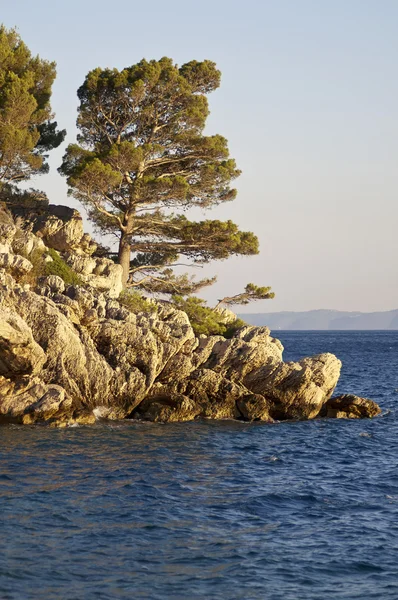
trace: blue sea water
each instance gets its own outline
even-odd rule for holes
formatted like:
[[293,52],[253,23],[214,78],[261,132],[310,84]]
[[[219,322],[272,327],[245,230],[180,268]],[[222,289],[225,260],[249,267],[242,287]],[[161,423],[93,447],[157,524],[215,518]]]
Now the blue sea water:
[[321,420],[272,424],[224,422],[199,422],[163,425],[125,422],[59,430],[36,426],[6,426],[0,428],[0,598],[4,600],[179,599],[261,600],[398,599],[398,332],[277,332],[285,347],[286,361],[325,351],[335,352],[344,362],[338,392],[352,392],[372,398],[382,405],[383,415],[371,421]]

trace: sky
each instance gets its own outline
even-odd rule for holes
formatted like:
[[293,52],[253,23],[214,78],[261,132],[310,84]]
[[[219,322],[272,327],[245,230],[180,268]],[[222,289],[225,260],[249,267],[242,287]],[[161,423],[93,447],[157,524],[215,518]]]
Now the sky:
[[[231,152],[243,174],[237,181],[238,198],[198,217],[232,219],[244,230],[254,231],[260,239],[260,255],[214,262],[197,275],[219,275],[217,284],[199,293],[212,304],[222,297],[239,293],[248,282],[272,286],[276,299],[251,304],[238,312],[302,311],[322,308],[358,311],[388,310],[398,308],[398,111],[398,80],[396,73],[398,50],[398,2],[394,0],[217,0],[153,0],[144,3],[133,0],[67,0],[0,0],[0,20],[8,27],[16,26],[32,52],[57,63],[58,76],[53,89],[52,105],[59,125],[68,130],[67,143],[75,141],[77,100],[76,92],[89,70],[98,67],[124,68],[141,60],[170,56],[178,65],[193,60],[214,60],[222,73],[221,88],[209,96],[210,112],[206,134],[220,133],[228,139]],[[51,203],[71,205],[84,212],[77,202],[68,196],[65,181],[57,172],[66,145],[52,153],[50,174],[31,182],[48,193]]]

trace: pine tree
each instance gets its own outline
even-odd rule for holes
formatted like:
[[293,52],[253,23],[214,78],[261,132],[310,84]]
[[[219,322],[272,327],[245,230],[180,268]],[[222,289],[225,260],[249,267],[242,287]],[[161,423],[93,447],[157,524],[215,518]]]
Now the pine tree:
[[196,283],[187,276],[177,276],[171,270],[184,256],[197,265],[234,255],[258,254],[258,239],[252,232],[243,232],[231,221],[206,220],[193,223],[182,213],[193,206],[208,209],[235,198],[237,192],[229,185],[240,173],[229,153],[226,139],[220,135],[205,136],[203,130],[209,113],[207,95],[220,85],[220,73],[213,62],[206,60],[202,62],[192,61],[179,67],[168,57],[157,61],[142,61],[121,71],[97,68],[89,73],[78,91],[80,103],[77,123],[79,130],[78,143],[68,146],[60,171],[66,177],[71,193],[87,207],[89,215],[100,231],[118,235],[118,261],[123,267],[124,283],[151,291],[166,293],[188,293],[211,283],[215,279],[204,279]]
[[37,56],[33,57],[15,29],[8,30],[1,24],[0,29],[0,186],[10,185],[27,180],[34,175],[48,172],[47,152],[60,145],[66,135],[66,131],[58,131],[51,110],[50,101],[52,85],[56,75],[55,63],[44,60]]

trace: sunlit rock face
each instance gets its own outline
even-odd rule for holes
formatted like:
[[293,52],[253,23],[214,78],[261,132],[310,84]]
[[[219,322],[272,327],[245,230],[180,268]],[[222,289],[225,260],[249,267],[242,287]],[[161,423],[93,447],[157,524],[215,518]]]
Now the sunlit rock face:
[[[186,314],[168,304],[155,304],[152,313],[133,313],[117,300],[121,289],[121,267],[106,259],[93,256],[94,242],[83,232],[80,214],[70,208],[49,206],[39,214],[12,216],[4,206],[0,207],[0,422],[34,423],[41,422],[62,426],[78,423],[89,424],[98,419],[142,419],[158,422],[187,421],[199,418],[272,422],[289,419],[312,419],[318,416],[353,418],[376,416],[380,409],[376,404],[353,396],[331,397],[339,377],[341,364],[333,354],[322,354],[293,363],[283,363],[283,346],[266,327],[243,326],[230,340],[219,336],[196,338]],[[56,250],[70,269],[80,277],[80,285],[72,285],[58,275],[39,276],[34,279],[36,253],[51,261],[48,248]],[[32,277],[31,283],[26,283],[26,276]]]

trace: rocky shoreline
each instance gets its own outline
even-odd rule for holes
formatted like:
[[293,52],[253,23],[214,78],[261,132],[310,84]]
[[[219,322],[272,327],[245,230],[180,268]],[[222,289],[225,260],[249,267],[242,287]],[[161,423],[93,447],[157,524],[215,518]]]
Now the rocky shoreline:
[[[231,339],[215,336],[197,338],[185,313],[166,303],[154,303],[153,313],[134,313],[117,300],[122,289],[121,267],[108,259],[95,255],[97,247],[89,235],[84,233],[80,213],[67,207],[40,205],[29,207],[0,205],[0,423],[47,423],[56,426],[93,423],[98,419],[138,419],[158,422],[187,421],[199,418],[272,421],[311,419],[319,417],[344,418],[374,417],[381,409],[372,401],[351,395],[332,398],[340,374],[341,362],[334,354],[325,353],[295,362],[282,362],[283,346],[266,327],[247,326],[239,329]],[[33,278],[38,252],[46,262],[54,260],[54,251],[79,279],[79,284],[68,283],[58,275]]]

